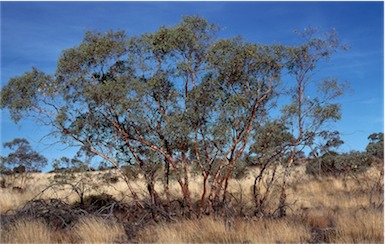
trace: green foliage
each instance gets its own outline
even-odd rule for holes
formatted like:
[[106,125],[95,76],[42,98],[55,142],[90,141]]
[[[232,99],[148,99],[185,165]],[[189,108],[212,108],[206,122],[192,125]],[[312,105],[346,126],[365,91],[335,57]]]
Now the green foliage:
[[317,134],[317,137],[320,138],[320,142],[315,146],[313,147],[311,153],[310,151],[309,157],[313,157],[317,158],[322,155],[328,155],[333,154],[333,152],[337,150],[344,142],[340,139],[340,133],[337,131],[329,131],[323,130]]
[[242,159],[240,160],[239,160],[233,169],[232,173],[231,178],[238,179],[238,180],[243,179],[247,176],[248,173],[250,168],[249,168],[246,160]]
[[7,156],[1,158],[2,164],[3,169],[7,166],[10,167],[23,166],[27,172],[33,172],[38,171],[48,164],[48,160],[30,147],[30,143],[26,139],[22,138],[17,138],[9,142],[6,142],[2,145],[6,148],[8,148],[14,151]]
[[288,132],[288,128],[281,122],[277,120],[269,121],[255,129],[253,133],[253,143],[250,148],[248,159],[250,165],[262,165],[268,161],[277,160],[283,157],[290,146],[293,142],[293,138],[292,134]]
[[331,175],[335,176],[349,174],[353,174],[365,171],[372,165],[379,161],[379,162],[383,162],[383,133],[373,133],[368,138],[370,141],[365,152],[352,151],[348,153],[339,154],[331,150],[342,144],[343,142],[339,137],[339,133],[336,131],[332,132],[322,131],[321,136],[326,140],[326,144],[316,147],[311,154],[312,155],[322,154],[321,157],[310,159],[308,163],[306,172],[310,174],[325,175]]
[[371,134],[368,138],[370,141],[366,148],[366,152],[370,155],[374,156],[375,158],[380,159],[383,163],[384,155],[384,135],[381,131],[380,133],[375,133]]
[[51,95],[55,93],[55,88],[53,85],[53,80],[51,76],[45,74],[41,71],[37,70],[36,68],[32,68],[32,70],[19,77],[15,77],[10,79],[7,85],[2,88],[0,94],[1,98],[0,103],[0,109],[8,108],[10,112],[11,117],[16,123],[20,121],[23,117],[33,114],[32,112],[37,112],[38,110],[39,97],[46,97]]
[[116,175],[116,174],[109,172],[105,172],[102,177],[103,181],[104,182],[108,184],[117,184],[115,183],[119,182],[119,176]]
[[326,175],[337,176],[350,174],[354,174],[365,171],[371,166],[373,162],[373,158],[369,155],[362,152],[352,151],[352,152],[340,154],[340,155],[334,152],[329,152],[325,154],[321,157],[317,159],[311,159],[307,164],[306,171],[308,174],[321,175]]
[[328,123],[338,121],[341,117],[341,106],[334,100],[343,95],[347,87],[346,82],[340,82],[336,79],[332,77],[319,80],[313,80],[312,77],[315,73],[315,69],[320,62],[329,60],[334,53],[341,49],[346,50],[345,46],[341,44],[335,29],[328,33],[321,35],[316,29],[305,29],[305,31],[298,33],[306,40],[302,45],[286,48],[286,61],[285,66],[294,79],[293,84],[288,84],[291,103],[281,108],[289,127],[295,132],[296,143],[296,147],[303,145],[306,146],[312,146],[316,141],[318,135]]
[[[48,160],[37,152],[31,148],[30,144],[26,139],[22,138],[17,138],[9,142],[5,142],[3,146],[13,151],[5,157],[1,156],[0,159],[0,187],[7,187],[7,185],[12,185],[21,189],[24,190],[25,184],[30,177],[28,177],[30,172],[40,172],[43,167],[47,165]],[[21,179],[19,183],[17,183],[17,179]]]

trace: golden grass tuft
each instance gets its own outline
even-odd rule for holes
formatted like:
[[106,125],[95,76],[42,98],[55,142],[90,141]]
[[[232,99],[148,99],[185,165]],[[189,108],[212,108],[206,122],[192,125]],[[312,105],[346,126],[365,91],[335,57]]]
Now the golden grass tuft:
[[83,243],[112,243],[124,240],[125,236],[125,232],[123,226],[116,223],[112,223],[100,218],[82,218],[76,225],[74,229],[75,234],[79,240]]
[[361,243],[365,242],[378,243],[384,243],[384,224],[383,211],[376,209],[368,209],[366,210],[362,209],[354,213],[350,212],[346,212],[342,214],[337,220],[336,227],[337,225],[337,234],[335,242],[340,243]]
[[185,220],[175,223],[162,224],[155,226],[151,226],[139,233],[139,242],[171,243],[246,243],[251,242],[270,243],[285,242],[283,243],[296,242],[303,242],[310,239],[310,233],[304,225],[294,225],[285,220],[270,220],[248,221],[236,221],[231,227],[227,228],[225,224],[222,220],[217,220],[207,217],[199,220]]
[[7,231],[2,230],[1,242],[10,243],[51,243],[51,239],[49,227],[42,221],[38,220],[29,220],[24,219],[20,220],[11,225]]

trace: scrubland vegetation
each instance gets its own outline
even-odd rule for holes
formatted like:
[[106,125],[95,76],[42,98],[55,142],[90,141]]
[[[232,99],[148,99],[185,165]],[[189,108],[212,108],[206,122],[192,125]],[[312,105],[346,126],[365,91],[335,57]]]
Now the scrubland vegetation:
[[[79,196],[70,188],[62,191],[52,188],[45,190],[55,176],[55,173],[42,174],[38,173],[31,174],[28,185],[23,193],[17,192],[8,187],[0,189],[2,197],[0,203],[2,218],[1,242],[24,243],[28,242],[43,243],[71,243],[82,242],[86,243],[115,242],[121,243],[134,241],[164,243],[196,242],[203,243],[212,242],[241,243],[245,242],[256,243],[296,242],[383,243],[384,239],[383,234],[384,221],[383,214],[383,168],[373,166],[364,172],[343,177],[327,176],[315,177],[305,173],[306,165],[296,166],[288,183],[287,197],[289,210],[285,218],[275,218],[271,216],[256,216],[252,189],[253,179],[259,172],[258,168],[251,168],[243,178],[231,180],[229,189],[231,204],[226,212],[217,217],[204,214],[198,217],[190,218],[183,217],[183,208],[176,204],[169,212],[169,216],[150,217],[151,213],[143,201],[143,207],[135,207],[135,202],[126,197],[127,186],[121,178],[116,182],[109,184],[98,182],[102,187],[93,189],[86,193],[84,206],[79,206]],[[199,196],[202,180],[201,176],[191,176],[191,188],[193,202],[199,203]],[[147,191],[145,181],[141,175],[133,186],[145,201]],[[65,215],[66,208],[52,210],[51,206],[55,206],[53,199],[63,199],[70,211]],[[269,204],[275,205],[279,197],[279,187],[269,193]],[[171,194],[173,199],[182,199],[173,180]],[[104,174],[113,175],[117,173],[96,171],[88,173],[95,179]],[[32,210],[31,200],[37,202],[45,199],[45,205],[33,205],[38,209]],[[50,215],[57,215],[57,220],[38,211],[51,211]],[[159,192],[162,184],[157,184]],[[278,206],[271,206],[267,208],[274,209]],[[78,216],[70,217],[75,212]],[[64,211],[63,217],[59,211]]]
[[[13,121],[17,123],[26,118],[35,119],[38,125],[50,127],[50,139],[70,146],[75,146],[80,150],[73,157],[48,160],[34,150],[26,139],[17,138],[3,145],[14,152],[1,157],[1,242],[29,242],[70,243],[85,242],[230,242],[234,243],[321,242],[383,242],[383,175],[384,153],[383,133],[373,133],[365,150],[340,153],[338,147],[344,143],[339,132],[329,129],[342,117],[341,105],[337,102],[347,88],[347,83],[332,77],[317,77],[317,71],[337,52],[346,50],[335,30],[323,34],[311,28],[299,33],[299,44],[256,44],[240,38],[218,39],[219,27],[198,16],[186,17],[176,26],[159,28],[156,32],[128,37],[124,31],[87,32],[79,46],[62,51],[55,74],[47,74],[35,68],[10,80],[1,90],[0,108],[8,110]],[[49,163],[53,172],[45,174],[35,173]]]

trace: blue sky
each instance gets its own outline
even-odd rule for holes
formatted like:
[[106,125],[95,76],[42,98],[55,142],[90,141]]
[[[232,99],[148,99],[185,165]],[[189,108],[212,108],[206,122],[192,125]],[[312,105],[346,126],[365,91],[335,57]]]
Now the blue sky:
[[[341,149],[345,151],[354,150],[364,150],[368,142],[367,138],[370,133],[384,131],[384,2],[0,2],[1,10],[1,86],[5,85],[11,77],[17,76],[29,70],[33,66],[48,73],[54,73],[57,60],[62,50],[78,45],[81,41],[85,31],[92,30],[102,31],[110,29],[124,30],[130,35],[138,35],[142,33],[156,31],[161,25],[170,26],[177,24],[184,15],[199,15],[222,27],[219,38],[226,38],[241,35],[248,41],[267,44],[277,43],[286,44],[295,44],[298,39],[292,30],[315,27],[325,31],[335,27],[342,41],[351,47],[351,51],[336,53],[330,62],[321,67],[320,75],[337,77],[341,80],[348,80],[352,90],[340,100],[343,110],[343,119],[330,128],[340,131],[345,142]],[[8,111],[1,111],[1,141],[6,142],[18,137],[24,137],[30,141],[34,149],[50,159],[68,155],[66,145],[47,146],[53,141],[42,138],[50,131],[45,128],[37,126],[33,121],[25,120],[16,125],[10,120]],[[8,153],[3,150],[2,155]]]

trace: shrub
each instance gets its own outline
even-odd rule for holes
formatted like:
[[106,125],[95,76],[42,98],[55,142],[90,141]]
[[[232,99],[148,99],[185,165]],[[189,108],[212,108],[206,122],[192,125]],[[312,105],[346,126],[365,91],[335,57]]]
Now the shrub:
[[240,160],[234,167],[232,173],[232,178],[238,179],[238,180],[243,178],[248,174],[249,170],[249,168],[246,161],[244,160]]
[[371,165],[373,161],[373,157],[365,153],[354,151],[350,152],[341,154],[340,155],[334,152],[329,152],[325,154],[321,157],[317,159],[313,159],[309,161],[306,168],[306,172],[309,174],[324,175],[331,175],[336,176],[344,174],[355,173],[366,171]]
[[116,203],[117,201],[114,197],[108,194],[104,193],[97,195],[91,195],[84,197],[83,206],[81,206],[89,212],[94,212],[99,210],[104,207],[113,203]]
[[103,174],[102,179],[103,177],[104,182],[106,182],[108,184],[114,184],[118,182],[119,182],[119,176],[110,172]]
[[6,181],[4,177],[1,177],[0,180],[0,188],[6,188]]

